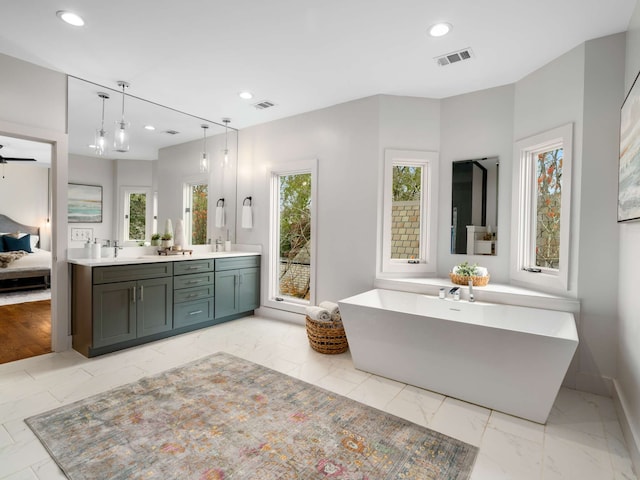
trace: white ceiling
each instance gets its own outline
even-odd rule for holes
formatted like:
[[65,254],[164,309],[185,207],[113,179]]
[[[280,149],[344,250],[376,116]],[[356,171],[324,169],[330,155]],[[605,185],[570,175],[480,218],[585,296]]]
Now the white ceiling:
[[[116,89],[118,79],[132,83],[128,93],[201,117],[220,122],[222,117],[231,117],[231,127],[241,128],[375,94],[401,95],[440,98],[511,83],[587,40],[626,30],[637,0],[321,0],[181,0],[112,0],[103,2],[80,0],[0,0],[0,52]],[[434,57],[471,46],[475,59],[445,67],[436,66]],[[67,26],[56,17],[56,10],[71,10],[83,16],[87,24],[81,28]],[[453,24],[453,32],[441,39],[427,36],[428,26],[441,20]],[[264,100],[273,101],[276,107],[259,111],[250,104]],[[241,100],[237,94],[246,89],[256,94],[252,101]]]

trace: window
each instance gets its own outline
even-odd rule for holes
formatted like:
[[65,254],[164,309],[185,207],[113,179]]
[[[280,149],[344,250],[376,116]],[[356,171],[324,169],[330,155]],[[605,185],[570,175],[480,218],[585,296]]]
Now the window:
[[147,188],[128,187],[123,189],[123,238],[125,242],[142,242],[151,237],[151,224],[152,199],[150,190]]
[[185,240],[192,245],[203,245],[207,243],[208,235],[207,236],[208,216],[208,184],[204,182],[196,182],[194,183],[188,183],[184,185],[185,199]]
[[512,278],[527,283],[558,290],[568,291],[568,262],[570,218],[570,194],[572,135],[572,124],[561,127],[517,142],[515,156],[518,161],[514,169],[514,181],[512,223],[515,228],[512,247],[513,257],[511,271]]
[[382,272],[436,272],[436,211],[431,208],[435,206],[438,155],[434,152],[421,152],[386,150],[383,185],[383,228],[382,251]]
[[300,162],[271,172],[271,214],[270,279],[268,304],[277,308],[302,312],[303,306],[315,302],[314,282],[315,276],[315,214],[314,216],[316,191],[315,182],[317,165],[315,161]]

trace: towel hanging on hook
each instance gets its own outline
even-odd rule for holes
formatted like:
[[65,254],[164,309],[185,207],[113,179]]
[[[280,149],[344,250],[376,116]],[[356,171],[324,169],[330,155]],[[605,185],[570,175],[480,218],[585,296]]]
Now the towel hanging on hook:
[[[253,227],[252,208],[252,196],[247,196],[243,201],[242,214],[241,225],[243,229],[250,229]],[[248,205],[247,203],[248,200]]]
[[225,203],[224,198],[219,198],[216,204],[215,217],[215,228],[223,228],[225,225],[225,216],[224,205]]

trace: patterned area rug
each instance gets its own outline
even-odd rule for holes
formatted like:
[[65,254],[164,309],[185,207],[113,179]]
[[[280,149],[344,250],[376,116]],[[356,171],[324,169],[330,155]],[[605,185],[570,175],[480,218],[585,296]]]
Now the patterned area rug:
[[475,447],[229,354],[218,353],[192,363],[25,420],[70,479],[181,479],[213,480],[310,479],[372,480],[395,479],[436,479],[461,480],[469,477],[477,452]]

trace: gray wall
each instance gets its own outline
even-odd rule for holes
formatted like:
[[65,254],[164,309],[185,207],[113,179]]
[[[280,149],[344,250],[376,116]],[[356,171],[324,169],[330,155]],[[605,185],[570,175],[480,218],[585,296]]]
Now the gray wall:
[[[627,433],[627,440],[634,439],[635,451],[631,448],[636,472],[640,472],[640,401],[640,296],[638,292],[638,273],[640,269],[640,222],[619,224],[619,281],[618,300],[619,314],[618,337],[618,372],[616,384],[616,392],[624,409],[630,427]],[[627,34],[625,80],[624,93],[628,92],[640,69],[640,4],[635,9]]]

